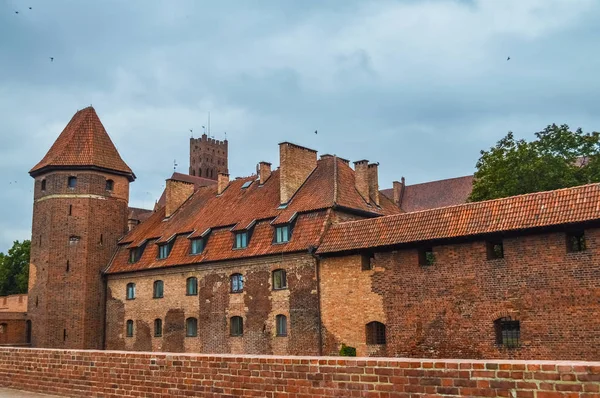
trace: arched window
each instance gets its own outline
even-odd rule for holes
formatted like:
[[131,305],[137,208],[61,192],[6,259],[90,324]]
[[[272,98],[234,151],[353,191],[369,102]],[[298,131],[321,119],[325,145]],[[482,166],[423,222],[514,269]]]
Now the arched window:
[[231,275],[230,279],[231,283],[231,292],[234,293],[239,293],[243,291],[243,275],[237,273],[232,275]]
[[280,314],[276,316],[276,335],[279,336],[287,336],[287,317],[284,315]]
[[126,299],[129,300],[135,299],[135,283],[129,283],[127,284],[126,293]]
[[41,182],[41,190],[44,191],[46,190],[46,179],[43,179]]
[[71,176],[69,177],[68,178],[68,188],[73,189],[76,187],[77,183],[77,177]]
[[376,321],[372,321],[366,325],[366,336],[367,344],[386,344],[386,328],[384,324]]
[[134,329],[134,325],[133,320],[127,320],[126,325],[126,337],[133,337]]
[[233,336],[242,336],[243,334],[243,318],[239,316],[232,316],[230,320],[230,335]]
[[512,320],[511,317],[503,317],[494,321],[494,325],[496,334],[496,344],[508,348],[516,348],[520,346],[520,322],[517,320]]
[[162,298],[163,296],[164,284],[162,280],[158,280],[154,282],[153,289],[153,298]]
[[107,179],[106,182],[106,190],[108,191],[112,191],[114,187],[114,181],[110,179]]
[[274,290],[285,289],[287,288],[287,284],[286,271],[283,269],[277,269],[279,270],[274,270],[272,273],[272,281],[273,285],[272,285]]
[[154,324],[154,337],[162,337],[162,320],[160,319],[155,319]]
[[186,281],[186,295],[196,295],[198,294],[197,289],[197,278],[193,277],[189,277]]
[[187,318],[186,321],[186,337],[196,337],[197,335],[197,319],[195,318]]

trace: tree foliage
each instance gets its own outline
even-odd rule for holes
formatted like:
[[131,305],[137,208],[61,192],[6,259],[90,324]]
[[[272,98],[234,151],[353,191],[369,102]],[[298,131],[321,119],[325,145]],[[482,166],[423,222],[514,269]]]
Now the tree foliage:
[[600,132],[584,133],[580,128],[574,131],[569,130],[569,126],[565,124],[559,126],[553,124],[548,126],[542,131],[535,133],[536,141],[515,140],[511,131],[487,151],[481,151],[481,156],[476,165],[475,181],[469,201],[478,201],[570,187],[600,181]]
[[30,246],[30,240],[24,240],[23,242],[15,241],[7,254],[0,253],[0,296],[15,294],[27,293],[29,272]]

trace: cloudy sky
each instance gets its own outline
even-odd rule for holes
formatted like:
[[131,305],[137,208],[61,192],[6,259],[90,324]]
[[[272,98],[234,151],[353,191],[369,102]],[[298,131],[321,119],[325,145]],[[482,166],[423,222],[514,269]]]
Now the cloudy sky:
[[553,121],[589,130],[600,130],[600,24],[600,1],[592,0],[340,0],[336,1],[258,0],[253,1],[65,0],[0,0],[0,184],[0,251],[5,251],[15,239],[30,238],[33,181],[27,172],[42,157],[76,111],[92,103],[121,154],[139,178],[132,184],[130,205],[152,207],[177,159],[179,171],[188,172],[189,128],[200,134],[210,110],[212,135],[222,140],[225,131],[230,144],[230,173],[234,176],[250,175],[260,159],[278,164],[278,143],[286,140],[353,160],[364,159],[380,162],[380,187],[386,188],[403,175],[409,184],[471,174],[481,149],[490,147],[509,130],[526,139]]

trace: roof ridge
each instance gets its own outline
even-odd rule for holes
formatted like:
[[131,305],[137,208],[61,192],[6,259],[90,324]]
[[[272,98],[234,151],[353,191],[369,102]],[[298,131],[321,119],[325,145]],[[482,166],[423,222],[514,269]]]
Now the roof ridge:
[[333,173],[333,181],[334,185],[333,190],[333,204],[335,205],[337,204],[338,190],[338,174],[337,161],[338,159],[336,155],[333,155],[334,162]]
[[[405,186],[409,187],[407,186],[413,187],[419,185],[438,183],[444,181],[448,181],[453,180],[462,179],[470,177],[475,178],[474,174],[469,174],[471,175],[466,175],[457,177],[453,177],[444,179],[429,181],[414,184],[408,185]],[[392,189],[394,188],[386,188],[386,190]]]
[[591,183],[572,187],[562,188],[554,190],[542,191],[525,194],[517,195],[501,198],[492,199],[478,202],[471,202],[448,206],[439,207],[435,208],[389,215],[384,215],[380,217],[369,219],[354,220],[336,224],[337,225],[346,225],[365,222],[371,222],[375,219],[381,220],[383,219],[407,217],[416,214],[431,212],[432,213],[437,211],[458,208],[470,206],[474,207],[486,204],[518,198],[531,196],[530,197],[545,195],[549,195],[547,194],[571,190],[576,190],[594,186],[600,187],[600,183]]

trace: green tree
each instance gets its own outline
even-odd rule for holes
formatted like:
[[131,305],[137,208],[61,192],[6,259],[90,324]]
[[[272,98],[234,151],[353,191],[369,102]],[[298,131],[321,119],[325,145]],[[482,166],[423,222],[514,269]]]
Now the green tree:
[[535,133],[536,141],[515,140],[511,131],[487,151],[481,151],[481,156],[476,165],[475,180],[469,201],[479,201],[575,186],[600,181],[600,132],[584,133],[580,128],[574,131],[569,130],[569,125],[548,125],[543,131]]
[[0,253],[0,296],[14,294],[27,293],[28,286],[30,247],[30,240],[24,240],[23,242],[15,241],[7,254]]

